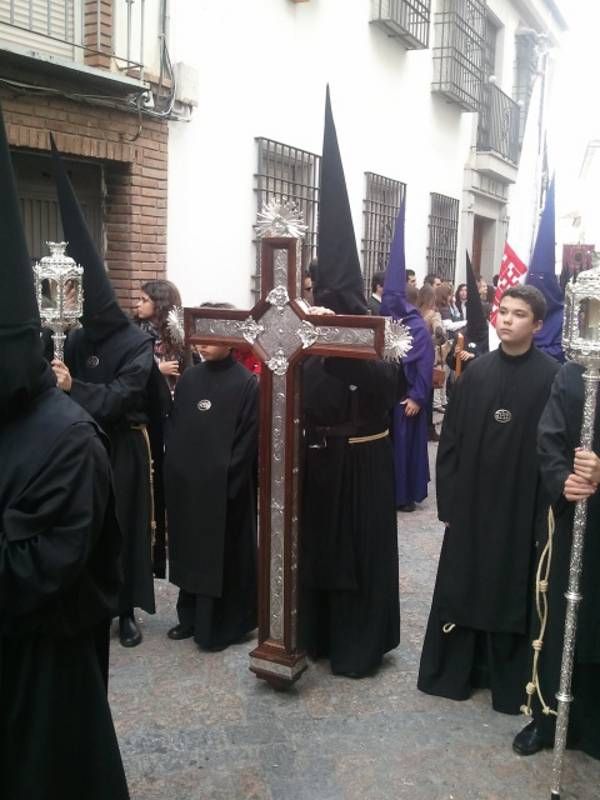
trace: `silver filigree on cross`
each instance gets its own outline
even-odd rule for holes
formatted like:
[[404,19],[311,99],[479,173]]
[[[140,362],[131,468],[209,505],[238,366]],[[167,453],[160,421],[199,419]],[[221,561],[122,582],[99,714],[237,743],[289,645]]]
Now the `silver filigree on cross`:
[[306,349],[310,347],[316,342],[319,337],[319,329],[307,320],[303,320],[300,327],[297,331],[297,337],[301,340],[303,349]]
[[239,330],[244,339],[251,345],[255,342],[259,335],[264,332],[264,326],[256,322],[252,316],[248,316],[248,318],[239,324]]
[[385,317],[384,344],[384,349],[383,358],[388,361],[400,361],[412,349],[413,339],[409,328],[399,321],[394,320],[389,317]]
[[298,239],[303,238],[308,228],[304,223],[302,213],[293,202],[289,201],[284,197],[275,197],[265,204],[258,214],[258,220],[255,228],[259,239],[269,238],[290,237]]
[[183,349],[185,342],[184,321],[183,308],[177,306],[173,306],[168,313],[167,318],[167,326],[172,342]]
[[266,363],[266,366],[277,375],[282,376],[286,373],[289,365],[283,349],[279,349]]
[[278,308],[281,312],[285,306],[289,303],[289,295],[286,287],[282,285],[278,285],[268,293],[266,300],[272,305]]

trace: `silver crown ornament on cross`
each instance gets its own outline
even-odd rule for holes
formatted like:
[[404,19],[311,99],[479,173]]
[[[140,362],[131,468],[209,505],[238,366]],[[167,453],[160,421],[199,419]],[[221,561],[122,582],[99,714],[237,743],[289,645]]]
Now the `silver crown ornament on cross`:
[[250,670],[276,688],[283,688],[294,683],[307,667],[306,657],[298,643],[298,545],[300,513],[302,410],[302,362],[308,356],[314,355],[369,359],[382,357],[401,358],[411,348],[411,336],[406,328],[381,317],[318,314],[301,299],[302,270],[300,263],[300,247],[306,228],[295,205],[284,198],[275,198],[263,207],[256,226],[260,249],[261,297],[251,311],[208,308],[184,308],[185,339],[189,344],[218,343],[252,351],[262,364],[260,381],[259,470],[260,477],[259,530],[259,620],[258,645],[250,654]]

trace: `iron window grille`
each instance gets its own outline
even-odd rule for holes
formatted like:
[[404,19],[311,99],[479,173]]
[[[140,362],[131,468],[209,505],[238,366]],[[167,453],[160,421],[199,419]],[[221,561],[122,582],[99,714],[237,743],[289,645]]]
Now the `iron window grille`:
[[478,111],[481,103],[481,89],[482,85],[486,19],[485,14],[485,0],[441,0],[439,12],[435,14],[436,41],[433,51],[434,72],[432,86],[432,91],[440,94],[466,111]]
[[430,19],[430,12],[431,0],[371,0],[371,21],[379,27],[383,28],[389,35],[401,39],[406,49],[426,49],[429,45]]
[[429,244],[427,257],[428,265],[428,272],[437,274],[443,280],[454,282],[456,263],[458,230],[459,200],[441,194],[431,193],[431,208],[429,226]]
[[364,202],[363,218],[364,222],[364,235],[362,240],[363,270],[366,292],[370,290],[371,279],[376,271],[384,271],[387,267],[394,230],[395,222],[400,206],[406,195],[406,184],[374,173],[366,172],[366,196]]
[[[302,212],[307,229],[302,245],[302,268],[306,269],[311,260],[317,256],[317,240],[319,181],[321,156],[266,138],[257,138],[258,160],[258,170],[255,176],[256,184],[257,211],[261,210],[264,204],[276,197],[293,201]],[[260,293],[260,259],[257,247],[256,270],[253,276],[253,293],[258,297]]]

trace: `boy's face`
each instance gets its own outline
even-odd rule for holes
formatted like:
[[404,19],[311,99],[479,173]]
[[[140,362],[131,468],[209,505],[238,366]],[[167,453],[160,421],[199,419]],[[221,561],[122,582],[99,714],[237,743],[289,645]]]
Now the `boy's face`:
[[230,354],[231,350],[230,346],[201,344],[197,346],[197,351],[205,361],[217,361],[225,359]]
[[496,331],[501,341],[513,347],[523,346],[531,343],[534,334],[542,329],[542,320],[535,321],[532,309],[528,303],[521,299],[510,297],[502,297],[496,321]]

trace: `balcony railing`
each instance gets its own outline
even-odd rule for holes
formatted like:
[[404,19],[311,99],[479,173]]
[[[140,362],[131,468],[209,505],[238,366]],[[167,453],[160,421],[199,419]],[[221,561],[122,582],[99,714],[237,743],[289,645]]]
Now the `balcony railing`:
[[478,111],[481,101],[481,90],[483,74],[483,60],[485,25],[485,0],[441,0],[438,11],[435,15],[436,41],[433,51],[434,74],[432,85],[432,91],[440,94],[466,111]]
[[3,43],[16,46],[29,52],[72,61],[92,66],[125,71],[136,68],[142,69],[143,61],[145,0],[134,6],[134,0],[19,0],[0,0],[0,50]]
[[388,35],[400,38],[407,49],[423,49],[428,47],[429,43],[430,19],[430,10],[431,0],[371,0],[371,21],[386,31]]
[[482,90],[482,102],[479,113],[477,140],[477,151],[494,152],[513,163],[518,165],[519,155],[519,142],[520,108],[517,103],[494,84],[484,82]]

